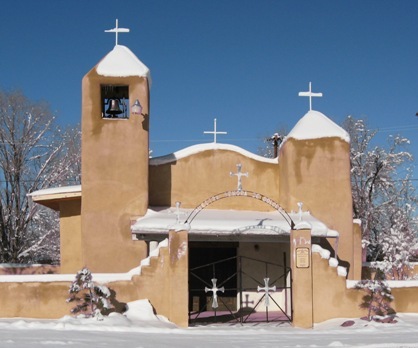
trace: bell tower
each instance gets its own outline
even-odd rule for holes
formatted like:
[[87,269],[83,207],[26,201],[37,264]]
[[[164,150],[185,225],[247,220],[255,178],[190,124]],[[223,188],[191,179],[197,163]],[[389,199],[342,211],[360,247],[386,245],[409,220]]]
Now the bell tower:
[[116,20],[116,28],[106,31],[116,33],[116,46],[96,66],[85,75],[82,81],[82,186],[81,231],[82,254],[83,264],[95,272],[125,272],[139,265],[140,260],[146,257],[146,244],[131,239],[130,220],[133,216],[141,216],[146,213],[148,206],[148,168],[149,146],[149,97],[150,71],[127,47],[118,45],[118,33],[130,31],[119,27]]

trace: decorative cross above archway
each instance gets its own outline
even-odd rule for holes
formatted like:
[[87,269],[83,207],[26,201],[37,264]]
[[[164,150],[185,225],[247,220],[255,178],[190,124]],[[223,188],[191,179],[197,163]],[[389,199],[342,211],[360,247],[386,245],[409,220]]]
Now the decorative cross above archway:
[[247,177],[249,176],[248,172],[244,173],[242,173],[241,168],[242,170],[242,166],[241,164],[237,164],[237,173],[234,173],[230,172],[230,176],[237,176],[238,181],[237,185],[237,189],[238,191],[242,191],[242,182],[241,177],[243,176]]
[[305,92],[299,92],[299,94],[297,95],[304,97],[309,97],[309,102],[310,112],[312,109],[312,97],[321,97],[324,95],[321,93],[313,93],[311,87],[311,82],[309,82],[309,91]]
[[217,134],[227,134],[227,132],[221,131],[217,131],[217,120],[215,117],[214,122],[214,130],[212,131],[204,131],[204,134],[213,134],[214,136],[214,143],[217,143]]
[[119,28],[118,25],[118,19],[116,19],[116,27],[112,29],[106,30],[104,31],[107,32],[115,33],[116,38],[115,43],[116,41],[115,45],[118,45],[118,33],[125,33],[130,32],[130,29],[124,28]]
[[268,307],[269,307],[270,302],[269,301],[269,292],[275,292],[276,290],[276,286],[270,287],[269,286],[269,278],[264,278],[265,287],[262,287],[258,286],[257,289],[258,292],[263,291],[264,291],[265,301],[265,306]]
[[216,278],[212,278],[211,280],[213,285],[212,288],[205,287],[205,292],[212,291],[213,295],[212,306],[212,308],[218,308],[217,296],[217,292],[220,291],[223,293],[225,289],[223,288],[225,287],[217,288],[216,282],[217,284],[217,280]]

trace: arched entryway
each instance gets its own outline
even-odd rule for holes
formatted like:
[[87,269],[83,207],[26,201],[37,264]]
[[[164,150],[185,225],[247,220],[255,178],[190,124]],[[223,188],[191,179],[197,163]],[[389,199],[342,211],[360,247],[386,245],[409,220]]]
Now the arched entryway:
[[[260,219],[255,219],[253,224],[243,219],[243,224],[239,226],[238,213],[230,215],[231,221],[237,228],[231,232],[202,231],[198,234],[189,234],[189,319],[190,325],[220,322],[240,323],[286,321],[292,321],[292,300],[291,287],[292,279],[290,265],[290,249],[288,233],[273,224],[271,218],[267,219],[262,213],[254,212],[254,218],[260,213]],[[195,208],[189,215],[185,222],[193,230],[193,223],[199,221],[199,214],[209,205],[221,199],[232,197],[250,198],[260,200],[273,207],[278,213],[274,216],[279,216],[289,227],[293,227],[293,222],[289,215],[273,200],[261,194],[245,191],[229,191],[210,197]],[[248,212],[243,212],[248,219]],[[270,224],[266,224],[266,220],[270,220]]]

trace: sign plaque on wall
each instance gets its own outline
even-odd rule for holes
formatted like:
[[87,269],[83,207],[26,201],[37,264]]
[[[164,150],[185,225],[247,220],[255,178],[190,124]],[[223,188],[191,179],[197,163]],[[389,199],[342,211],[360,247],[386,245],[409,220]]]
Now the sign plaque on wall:
[[299,247],[301,248],[296,248],[296,267],[299,268],[308,268],[310,267],[309,248]]

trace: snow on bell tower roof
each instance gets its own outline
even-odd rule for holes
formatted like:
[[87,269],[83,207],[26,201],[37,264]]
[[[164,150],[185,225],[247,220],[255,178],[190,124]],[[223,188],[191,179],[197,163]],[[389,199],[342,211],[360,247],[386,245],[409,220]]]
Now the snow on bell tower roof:
[[130,49],[125,46],[121,45],[115,45],[114,49],[105,56],[99,63],[96,68],[97,73],[102,76],[119,77],[137,76],[150,78],[150,71],[148,67],[140,61]]
[[341,138],[343,141],[350,142],[350,138],[348,133],[342,128],[335,123],[330,119],[320,112],[314,110],[310,110],[302,117],[290,132],[287,136],[285,140],[292,138],[297,140],[316,139],[334,137]]
[[116,19],[116,27],[109,30],[105,30],[105,32],[115,33],[115,48],[105,56],[99,63],[96,68],[96,70],[99,75],[113,77],[123,77],[136,76],[145,77],[150,80],[150,71],[148,67],[140,61],[132,51],[125,46],[118,44],[118,33],[128,33],[130,30],[126,28],[119,28],[118,23],[118,19]]

